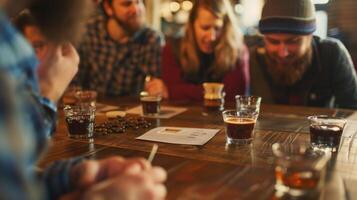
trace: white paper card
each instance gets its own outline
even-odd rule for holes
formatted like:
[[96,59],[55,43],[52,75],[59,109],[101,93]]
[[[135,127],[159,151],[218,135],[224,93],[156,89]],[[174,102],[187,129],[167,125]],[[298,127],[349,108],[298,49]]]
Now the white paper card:
[[194,128],[172,127],[159,127],[152,129],[145,133],[139,137],[136,138],[136,139],[153,141],[160,142],[175,144],[199,145],[203,145],[206,143],[217,134],[220,130],[221,129],[208,129]]
[[356,136],[357,130],[357,112],[354,112],[353,114],[348,117],[347,118],[347,123],[344,130],[343,135],[343,137],[347,137],[349,138],[354,136],[355,134]]
[[347,120],[347,123],[344,129],[343,136],[344,137],[354,137],[352,136],[356,135],[357,131],[357,121],[355,120]]
[[[179,114],[187,110],[187,108],[180,107],[166,106],[161,106],[161,111],[159,115],[155,116],[146,116],[144,117],[154,118],[167,119]],[[143,114],[142,110],[142,106],[140,105],[126,111],[128,113],[133,114],[137,114],[142,116]]]

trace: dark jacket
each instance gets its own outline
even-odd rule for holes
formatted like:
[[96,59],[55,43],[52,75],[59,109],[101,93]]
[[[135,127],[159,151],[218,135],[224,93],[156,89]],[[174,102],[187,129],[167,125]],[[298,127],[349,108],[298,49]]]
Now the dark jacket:
[[[303,76],[298,82],[291,86],[283,86],[273,82],[266,68],[264,58],[264,51],[258,51],[263,48],[262,44],[256,45],[250,49],[251,58],[250,62],[251,84],[251,93],[262,97],[262,103],[286,104],[290,104],[319,107],[357,108],[357,81],[355,69],[350,56],[347,50],[340,41],[330,38],[324,39],[314,36],[312,41],[313,55],[313,61]],[[297,101],[291,101],[295,98],[300,99]]]

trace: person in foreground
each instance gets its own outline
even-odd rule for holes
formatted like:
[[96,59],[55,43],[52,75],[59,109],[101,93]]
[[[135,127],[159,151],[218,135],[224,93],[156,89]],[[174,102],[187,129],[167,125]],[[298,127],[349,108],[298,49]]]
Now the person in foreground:
[[233,101],[235,95],[247,93],[249,84],[249,69],[248,64],[249,56],[248,51],[243,42],[241,32],[237,26],[236,17],[233,12],[232,7],[229,1],[223,0],[212,1],[208,0],[199,0],[195,2],[190,14],[184,37],[176,41],[168,42],[163,50],[162,63],[162,78],[168,90],[168,96],[170,100],[191,100],[198,101],[203,99],[203,90],[202,83],[207,82],[219,82],[223,83],[227,101]]
[[15,17],[14,21],[13,19],[15,25],[17,29],[21,31],[21,32],[31,45],[35,51],[37,57],[40,63],[46,53],[48,47],[47,46],[47,38],[43,35],[39,29],[39,27],[34,18],[28,10],[25,10]]
[[[73,46],[67,41],[75,41],[75,33],[79,30],[80,18],[86,14],[81,12],[79,8],[86,8],[88,0],[61,0],[51,1],[45,0],[23,1],[0,1],[0,93],[0,199],[104,199],[164,199],[167,190],[162,183],[166,178],[166,172],[161,168],[151,166],[146,160],[137,158],[127,159],[116,157],[112,157],[101,160],[86,160],[80,157],[56,162],[48,166],[39,177],[34,170],[38,159],[44,152],[56,121],[56,103],[78,69],[79,57]],[[41,30],[49,41],[48,48],[39,67],[43,68],[41,76],[37,76],[36,70],[38,63],[33,50],[23,37],[17,32],[10,22],[9,16],[13,16],[25,7],[29,7],[39,23]]]
[[357,108],[357,84],[356,73],[349,53],[340,41],[330,38],[323,39],[312,35],[316,28],[315,8],[312,0],[267,0],[263,8],[262,15],[259,25],[259,29],[263,36],[264,45],[256,45],[250,49],[251,61],[250,60],[251,86],[251,93],[262,97],[264,103],[268,103],[324,107],[353,108]]

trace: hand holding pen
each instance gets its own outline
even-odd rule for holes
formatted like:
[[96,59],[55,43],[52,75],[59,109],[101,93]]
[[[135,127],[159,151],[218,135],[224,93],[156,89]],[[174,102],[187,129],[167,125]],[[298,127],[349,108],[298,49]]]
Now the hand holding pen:
[[169,95],[168,94],[168,90],[166,86],[162,80],[163,79],[156,78],[152,76],[148,75],[145,78],[145,85],[144,87],[146,91],[149,95],[161,95],[163,99],[168,99]]

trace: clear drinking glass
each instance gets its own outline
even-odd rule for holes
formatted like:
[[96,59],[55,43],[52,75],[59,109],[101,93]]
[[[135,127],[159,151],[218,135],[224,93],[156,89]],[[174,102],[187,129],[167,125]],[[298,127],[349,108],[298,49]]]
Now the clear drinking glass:
[[93,132],[95,120],[95,107],[90,105],[66,105],[64,109],[65,117],[66,123],[67,121],[67,126],[69,133],[69,137],[74,138],[92,138],[93,136]]
[[261,100],[262,98],[258,96],[242,95],[237,95],[235,96],[236,102],[236,109],[239,111],[245,110],[249,110],[254,111],[259,113],[260,109]]
[[75,105],[77,101],[76,94],[77,92],[82,90],[82,88],[78,86],[69,86],[66,90],[61,99],[61,104],[60,104],[61,106],[70,105]]
[[203,83],[204,93],[203,111],[202,114],[206,116],[206,115],[215,114],[219,114],[223,111],[224,107],[224,100],[225,94],[223,90],[224,86],[224,84],[220,83],[210,83],[206,82],[208,83]]
[[278,192],[283,194],[286,193],[292,196],[310,196],[314,194],[319,193],[325,182],[326,170],[327,163],[330,157],[326,152],[319,150],[314,150],[308,145],[290,144],[286,144],[276,143],[272,145],[272,150],[276,158],[275,168],[275,172],[276,182],[275,188]]
[[150,116],[155,116],[159,115],[161,110],[160,107],[160,106],[162,99],[161,95],[148,95],[147,93],[140,95],[140,100],[142,105],[143,115]]
[[258,117],[258,113],[254,111],[249,110],[243,111],[229,110],[227,110],[222,112],[223,118],[225,124],[225,128],[227,139],[227,144],[249,144],[252,142],[254,135],[254,128]]
[[93,106],[97,105],[96,104],[97,96],[97,92],[93,90],[79,90],[81,91],[77,91],[75,95],[77,102],[77,104],[87,104]]
[[324,115],[318,115],[316,116],[309,116],[308,119],[310,123],[310,139],[311,145],[312,147],[324,150],[328,150],[334,152],[336,152],[339,148],[341,138],[344,128],[346,124],[346,119],[335,117],[331,117]]

